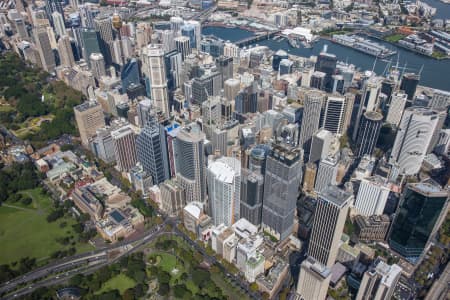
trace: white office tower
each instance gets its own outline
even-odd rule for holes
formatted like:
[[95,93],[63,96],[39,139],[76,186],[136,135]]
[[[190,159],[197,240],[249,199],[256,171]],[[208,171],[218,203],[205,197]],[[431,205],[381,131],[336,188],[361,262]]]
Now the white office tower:
[[94,77],[98,81],[100,81],[101,77],[106,75],[105,62],[103,55],[100,53],[92,53],[90,56],[90,65],[92,73]]
[[360,105],[358,110],[355,124],[351,124],[354,126],[353,131],[352,138],[355,142],[357,136],[361,120],[363,115],[365,111],[376,111],[380,104],[378,103],[381,86],[381,81],[379,77],[372,76],[370,70],[369,73],[367,76],[370,76],[365,82],[362,96]]
[[319,193],[326,189],[329,186],[334,186],[337,184],[336,179],[338,167],[338,161],[337,157],[328,155],[325,159],[320,160],[319,167],[317,173],[316,180],[314,188],[317,193]]
[[402,268],[396,264],[390,265],[378,258],[374,262],[372,266],[365,272],[355,300],[364,300],[368,299],[375,300],[380,300],[391,299],[396,285],[401,275]]
[[240,89],[240,80],[235,78],[228,78],[224,83],[224,95],[227,100],[230,101],[234,102],[236,97],[239,93]]
[[53,72],[56,66],[55,59],[47,29],[47,27],[36,27],[34,30],[34,40],[39,53],[40,58],[43,69],[49,72]]
[[387,180],[379,176],[375,176],[371,177],[362,179],[359,187],[355,202],[355,208],[358,215],[367,216],[378,215],[382,215],[389,195],[390,190],[387,185]]
[[190,125],[180,129],[176,137],[174,145],[176,175],[181,185],[185,190],[186,200],[186,204],[195,201],[205,204],[206,202],[206,176],[204,150],[204,144],[205,136],[198,126],[194,125]]
[[333,134],[329,131],[325,129],[319,129],[313,136],[312,138],[310,155],[309,156],[309,162],[314,163],[324,159],[328,156],[329,151],[333,138]]
[[315,132],[319,129],[320,115],[322,104],[325,99],[325,95],[321,92],[316,90],[312,90],[307,92],[305,96],[304,105],[304,109],[302,121],[300,130],[300,134],[299,145],[303,148],[305,153],[310,153],[310,149],[311,139]]
[[182,60],[184,61],[187,56],[191,54],[191,52],[190,41],[188,37],[184,36],[179,36],[174,39],[177,51],[181,53]]
[[69,36],[65,35],[63,37],[62,35],[58,41],[58,51],[60,58],[61,66],[67,67],[71,67],[75,65],[75,61],[71,45]]
[[165,116],[169,116],[167,81],[164,58],[164,53],[163,46],[159,44],[151,44],[144,48],[143,53],[143,72],[150,81],[151,91],[151,98],[153,105],[153,107],[159,109]]
[[60,37],[66,35],[66,30],[64,21],[63,16],[58,12],[56,11],[52,13],[52,16],[54,29],[58,37]]
[[161,42],[163,45],[164,50],[166,53],[176,49],[174,37],[175,37],[173,31],[169,30],[164,30],[162,31],[161,32]]
[[447,107],[450,103],[450,92],[441,90],[434,90],[434,92],[431,100],[429,104],[430,108],[435,109],[441,110],[442,109],[446,109]]
[[194,31],[195,35],[196,45],[195,45],[197,50],[200,50],[201,36],[201,24],[199,21],[193,20],[189,20],[185,22],[185,24],[190,25],[191,25],[194,27]]
[[346,104],[346,98],[342,96],[328,96],[327,100],[324,118],[322,127],[334,134],[342,134],[345,132],[345,128]]
[[239,61],[240,48],[235,44],[228,42],[227,41],[224,45],[224,56],[231,57],[233,57],[233,62],[236,63]]
[[171,29],[173,32],[175,36],[175,37],[180,35],[181,27],[184,23],[184,20],[180,17],[175,16],[170,18]]
[[297,293],[302,300],[322,300],[326,299],[328,288],[330,281],[331,277],[331,273],[330,269],[314,259],[313,257],[308,257],[301,265],[299,278],[297,286]]
[[330,186],[318,195],[316,211],[311,232],[311,236],[307,253],[308,255],[327,267],[330,268],[334,265],[338,252],[339,244],[343,231],[349,206],[353,199],[353,193],[340,189],[335,186]]
[[407,96],[408,95],[403,92],[396,92],[392,95],[386,120],[386,122],[397,127],[399,124],[407,101]]
[[136,148],[136,136],[134,131],[130,125],[127,125],[111,132],[111,136],[113,141],[114,148],[114,152],[118,169],[123,172],[127,172],[131,170],[135,166],[137,161]]
[[210,162],[207,171],[207,178],[210,208],[211,214],[215,226],[223,223],[227,226],[231,226],[235,221],[239,220],[240,204],[240,183],[241,174],[240,161],[233,157],[221,157]]
[[135,41],[135,46],[137,50],[143,49],[145,47],[151,42],[151,37],[152,33],[151,24],[149,23],[144,22],[140,22],[136,24]]
[[439,122],[439,118],[437,113],[428,109],[419,107],[410,107],[405,110],[401,120],[392,151],[389,163],[399,165],[399,174],[413,175],[418,173],[422,164],[423,160],[427,153],[427,150],[433,139],[434,134]]

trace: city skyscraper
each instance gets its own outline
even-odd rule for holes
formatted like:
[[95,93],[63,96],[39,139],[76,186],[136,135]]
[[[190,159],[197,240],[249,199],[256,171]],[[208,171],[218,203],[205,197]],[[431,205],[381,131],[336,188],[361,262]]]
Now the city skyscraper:
[[127,88],[132,84],[136,84],[136,85],[140,83],[139,67],[137,59],[133,58],[129,59],[123,67],[120,75],[121,77],[122,88],[122,92],[126,92]]
[[262,220],[262,226],[263,230],[269,233],[279,240],[284,240],[292,233],[297,197],[302,177],[302,166],[303,158],[302,151],[297,148],[291,148],[285,145],[275,144],[270,151],[266,161]]
[[389,244],[391,248],[411,262],[416,263],[428,245],[431,239],[440,227],[447,214],[449,194],[447,190],[432,182],[421,182],[419,183],[411,183],[407,185],[402,197],[393,221],[389,237]]
[[34,38],[38,51],[42,65],[43,69],[49,72],[53,72],[56,66],[55,57],[51,47],[50,38],[48,34],[47,27],[40,26],[34,28]]
[[230,226],[240,218],[240,199],[241,177],[241,172],[240,161],[233,157],[220,157],[209,162],[207,170],[207,178],[210,210],[212,219],[215,225],[225,224],[226,226]]
[[80,135],[81,143],[85,148],[89,149],[89,139],[96,135],[96,130],[105,126],[105,121],[102,106],[97,102],[93,101],[89,101],[74,107],[75,118]]
[[181,213],[186,204],[185,201],[185,194],[184,190],[180,184],[175,180],[169,179],[160,184],[161,198],[162,200],[161,205],[161,209],[168,214],[173,216]]
[[403,269],[399,266],[397,264],[389,265],[383,261],[378,257],[364,274],[358,292],[356,296],[356,300],[363,300],[370,299],[377,300],[392,299],[393,294],[397,283],[401,275]]
[[355,208],[358,214],[363,216],[382,215],[387,202],[390,191],[389,187],[387,185],[387,181],[382,178],[378,176],[367,178],[363,178],[361,181],[356,198],[355,203]]
[[325,100],[325,96],[322,92],[313,90],[306,93],[304,103],[304,108],[299,141],[299,145],[303,148],[304,152],[309,154],[310,152],[311,139],[314,134],[319,128],[320,118],[320,114],[323,101]]
[[400,90],[404,91],[407,95],[408,100],[413,100],[418,84],[419,84],[420,76],[416,74],[412,73],[407,73],[403,75],[400,86]]
[[185,190],[186,196],[186,204],[195,201],[205,204],[206,202],[206,180],[205,159],[204,144],[205,136],[198,126],[194,125],[190,125],[180,129],[177,134],[174,143],[174,148],[176,175],[181,185]]
[[328,186],[333,185],[333,186],[337,184],[336,180],[338,164],[338,159],[334,156],[327,156],[326,158],[321,160],[319,164],[314,188],[316,192],[320,193],[325,190]]
[[94,20],[94,29],[98,32],[99,40],[99,44],[101,52],[104,56],[106,65],[111,65],[112,61],[112,43],[114,39],[113,27],[112,26],[111,17],[108,15],[98,15]]
[[115,155],[117,166],[120,171],[127,172],[131,170],[135,166],[137,161],[136,152],[136,136],[134,131],[130,125],[125,125],[111,132],[111,136],[113,141]]
[[58,37],[60,37],[66,35],[66,30],[63,16],[57,11],[56,11],[52,13],[53,26]]
[[154,107],[160,110],[165,116],[169,116],[168,96],[168,92],[166,70],[164,59],[164,51],[161,45],[151,44],[144,48],[143,55],[143,72],[150,81],[151,93],[151,99]]
[[175,38],[175,44],[177,51],[181,53],[182,59],[183,62],[187,56],[191,54],[191,49],[189,37],[184,36],[180,36]]
[[338,96],[328,96],[327,99],[324,117],[323,122],[323,128],[329,131],[334,134],[343,134],[345,129],[344,124],[345,126],[346,108],[346,98],[342,96],[336,97]]
[[84,59],[90,64],[89,58],[92,53],[101,53],[100,46],[100,41],[99,36],[97,31],[93,29],[83,28],[81,30],[82,53]]
[[251,223],[256,226],[260,226],[262,217],[263,194],[264,188],[264,177],[258,172],[243,168],[241,175],[241,188],[240,211],[240,217],[247,219]]
[[331,270],[316,260],[312,257],[308,257],[307,259],[303,261],[300,267],[300,273],[297,286],[297,293],[302,300],[322,300],[326,299],[329,285],[331,277]]
[[335,72],[336,69],[337,59],[336,55],[329,53],[328,53],[324,51],[320,53],[317,59],[317,62],[315,66],[315,71],[319,71],[325,73],[326,75],[324,79],[323,86],[325,91],[330,92],[332,91],[333,85],[333,81],[332,76]]
[[140,134],[137,137],[136,142],[137,160],[141,163],[144,170],[148,174],[152,176],[153,184],[159,184],[170,178],[169,167],[169,162],[166,142],[165,137],[164,127],[158,123],[155,117],[150,117]]
[[90,62],[91,70],[94,77],[98,81],[100,81],[101,77],[106,75],[105,61],[103,55],[100,53],[92,53],[89,58]]
[[404,111],[392,150],[390,158],[390,164],[399,164],[399,170],[400,174],[413,175],[418,173],[422,164],[423,160],[432,141],[434,134],[439,122],[438,114],[431,110],[425,108],[415,107],[409,107]]
[[386,122],[393,125],[397,127],[399,125],[407,100],[407,96],[405,93],[401,92],[396,92],[392,94],[388,112],[386,119]]
[[65,35],[59,38],[58,43],[58,51],[61,65],[65,67],[71,67],[75,65],[75,61],[69,36]]
[[309,162],[314,163],[326,158],[328,154],[333,137],[332,133],[329,131],[325,129],[320,129],[312,136],[311,148],[309,156]]
[[182,36],[189,38],[190,44],[190,48],[197,48],[197,43],[196,39],[195,28],[193,25],[189,24],[184,24],[186,25],[181,26],[181,32]]
[[233,78],[233,59],[232,57],[222,56],[218,56],[215,61],[218,71],[222,76],[222,85],[227,80],[231,78]]
[[328,186],[326,189],[319,193],[313,223],[309,245],[307,252],[308,256],[312,257],[320,263],[330,268],[334,265],[338,252],[340,239],[343,232],[345,222],[349,206],[353,198],[353,194],[343,190],[335,186]]
[[383,116],[380,112],[368,111],[363,115],[359,129],[356,142],[357,152],[357,156],[361,157],[367,154],[372,155],[378,140],[379,135],[382,125],[383,120]]
[[62,2],[57,0],[45,0],[45,10],[49,20],[52,25],[54,23],[53,18],[53,13],[56,12],[58,12],[62,17],[64,21],[64,12],[62,4]]

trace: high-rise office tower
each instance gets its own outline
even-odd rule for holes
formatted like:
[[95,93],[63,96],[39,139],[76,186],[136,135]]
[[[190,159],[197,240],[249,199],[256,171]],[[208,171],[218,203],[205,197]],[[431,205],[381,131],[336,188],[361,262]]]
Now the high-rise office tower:
[[137,160],[136,153],[136,138],[135,133],[131,126],[132,125],[126,125],[111,132],[111,136],[113,141],[115,157],[118,168],[120,171],[127,172],[133,168],[136,164]]
[[57,11],[56,11],[52,13],[53,26],[58,37],[60,37],[64,35],[66,35],[66,30],[63,16]]
[[233,58],[231,57],[224,56],[220,56],[215,59],[217,70],[222,76],[222,83],[231,78],[233,78]]
[[167,83],[166,69],[164,59],[164,51],[162,45],[152,44],[144,48],[143,57],[143,72],[150,81],[151,93],[151,99],[154,107],[158,108],[166,117],[169,113]]
[[339,75],[332,75],[332,83],[333,81],[332,89],[332,93],[337,93],[344,94],[345,90],[345,81],[343,75]]
[[204,76],[194,78],[192,82],[192,99],[195,104],[201,104],[207,100],[209,96],[215,96],[219,95],[221,88],[221,74],[217,72],[212,72],[202,75]]
[[175,38],[174,34],[172,30],[164,30],[160,32],[161,39],[161,43],[163,46],[164,52],[167,52],[165,53],[172,51],[176,49],[176,45],[174,39]]
[[114,39],[113,28],[110,15],[99,16],[94,19],[94,27],[97,32],[98,30],[99,38],[99,43],[101,52],[105,59],[105,63],[109,66],[112,62],[112,43]]
[[279,75],[281,76],[287,74],[291,74],[293,69],[294,63],[292,60],[286,59],[284,59],[280,62],[279,67]]
[[322,300],[326,299],[329,285],[331,277],[331,270],[316,260],[312,257],[308,257],[301,265],[299,278],[297,286],[297,294],[301,297],[298,299],[307,300]]
[[270,150],[270,146],[263,144],[259,144],[261,145],[256,145],[251,151],[249,157],[249,161],[248,166],[249,170],[256,173],[264,176],[265,174],[266,163],[267,155],[268,155]]
[[182,81],[181,83],[182,63],[182,55],[177,50],[173,50],[172,52],[166,53],[164,57],[165,61],[167,81],[168,88],[169,92],[174,92],[177,88],[181,87]]
[[[192,48],[200,49],[201,35],[201,24],[199,21],[193,20],[189,20],[185,22],[186,25],[191,26],[194,28],[195,41],[194,45],[191,45],[191,49]],[[184,35],[183,32],[182,35]]]
[[407,95],[408,100],[413,100],[416,91],[420,78],[420,76],[416,74],[412,73],[407,73],[403,75],[400,86],[400,90],[404,91]]
[[238,94],[235,98],[235,111],[242,114],[253,113],[257,112],[258,104],[258,95],[257,86],[256,82],[252,82],[254,83],[240,91]]
[[329,268],[330,268],[334,265],[338,252],[340,239],[343,232],[349,206],[353,198],[353,194],[334,186],[330,186],[320,193],[319,192],[317,203],[307,254],[322,264]]
[[272,68],[274,71],[278,71],[279,69],[280,62],[284,59],[288,59],[288,55],[286,51],[280,49],[276,52],[275,53],[272,57]]
[[336,179],[338,167],[338,159],[333,156],[327,156],[326,158],[321,160],[319,164],[319,168],[318,169],[314,188],[316,192],[320,193],[326,189],[330,185],[334,186],[337,184]]
[[140,50],[147,46],[151,41],[151,37],[152,33],[151,24],[146,22],[139,22],[136,24],[135,35],[136,49]]
[[408,184],[401,200],[393,221],[389,237],[389,244],[391,248],[411,262],[416,263],[423,254],[425,249],[428,247],[431,240],[436,234],[447,214],[449,193],[447,189],[443,189],[438,185],[432,182],[419,182],[421,183]]
[[309,162],[314,163],[326,158],[328,154],[333,137],[332,133],[331,132],[327,130],[322,128],[317,131],[312,137],[310,154],[309,155]]
[[333,84],[332,75],[335,73],[337,61],[336,55],[325,52],[321,52],[317,58],[317,62],[315,66],[315,70],[318,71],[322,72],[326,74],[323,85],[325,90],[328,92],[332,92]]
[[328,96],[326,104],[325,112],[323,121],[323,125],[322,127],[334,134],[341,134],[345,133],[345,128],[344,123],[345,125],[346,109],[346,98],[342,96],[336,97],[338,96]]
[[127,88],[132,84],[136,84],[136,85],[140,83],[140,80],[139,67],[137,59],[133,58],[129,59],[123,67],[120,75],[121,79],[122,87],[122,92],[126,92]]
[[90,56],[89,61],[90,59],[90,65],[93,76],[95,77],[97,81],[100,81],[101,77],[106,75],[105,61],[103,55],[100,53],[92,53]]
[[58,12],[62,17],[64,22],[64,12],[62,2],[57,0],[45,0],[45,10],[49,20],[52,25],[54,23],[53,18],[53,13],[56,12]]
[[102,106],[98,103],[93,101],[89,101],[74,107],[75,118],[80,135],[82,145],[86,148],[89,148],[89,139],[96,135],[96,130],[100,128],[105,126],[105,121]]
[[97,31],[93,29],[83,28],[81,30],[82,53],[84,59],[89,63],[89,58],[92,53],[101,53],[100,46],[100,41],[99,36]]
[[161,198],[162,200],[161,205],[161,209],[168,214],[173,216],[175,215],[179,215],[186,204],[185,201],[185,195],[184,190],[180,184],[175,180],[167,180],[159,185],[161,193]]
[[256,226],[261,226],[262,210],[263,197],[264,183],[264,178],[262,175],[248,169],[242,169],[241,178],[241,188],[240,211],[240,217],[247,219],[251,223]]
[[372,111],[368,111],[364,113],[362,118],[356,142],[357,152],[357,156],[361,157],[367,154],[372,155],[376,145],[382,125],[383,117],[381,113]]
[[393,125],[397,127],[399,124],[407,101],[407,96],[405,93],[401,92],[396,92],[392,94],[388,112],[386,120],[386,122]]
[[434,134],[439,122],[439,118],[437,113],[426,108],[414,107],[410,107],[405,110],[401,119],[390,158],[390,164],[399,164],[399,170],[400,174],[411,175],[418,173],[422,164],[423,160],[432,141]]
[[95,155],[95,156],[99,158],[103,161],[109,164],[115,162],[115,157],[113,141],[111,135],[111,127],[103,127],[96,130],[96,134],[90,141],[91,146],[91,150]]
[[240,161],[233,157],[221,157],[209,162],[207,170],[207,178],[210,210],[213,221],[215,225],[225,224],[226,226],[230,226],[240,219],[240,199],[241,177],[241,172]]
[[356,300],[367,300],[365,299],[377,300],[392,299],[395,288],[403,270],[398,264],[389,265],[383,261],[378,257],[364,274],[358,292],[356,296]]
[[181,27],[181,32],[182,36],[189,38],[190,44],[190,48],[197,48],[197,45],[195,32],[195,28],[193,25],[189,24],[186,24]]
[[48,72],[53,72],[56,66],[55,57],[50,43],[50,39],[47,30],[47,28],[42,26],[43,27],[38,27],[34,28],[34,38],[39,54],[44,71],[45,70]]
[[224,82],[224,94],[225,98],[229,101],[234,101],[240,90],[240,81],[239,79],[231,78]]
[[61,65],[65,67],[71,67],[75,65],[75,61],[71,45],[70,38],[66,35],[59,37],[58,44],[58,51],[60,59]]
[[355,203],[355,208],[358,214],[363,216],[382,215],[387,202],[390,191],[386,180],[378,176],[367,178],[363,178],[361,181],[356,198]]
[[175,44],[177,51],[181,53],[182,58],[183,62],[187,56],[191,54],[191,50],[190,41],[188,37],[184,36],[180,36],[175,38]]
[[379,77],[371,76],[364,81],[363,86],[363,91],[358,109],[356,113],[356,117],[353,125],[352,140],[356,141],[359,128],[363,114],[367,111],[375,111],[378,109],[379,105],[378,101],[381,88],[381,80]]
[[20,38],[25,39],[29,38],[29,35],[23,18],[19,16],[20,17],[15,18],[12,20],[15,28]]
[[174,16],[170,18],[170,27],[173,32],[174,32],[175,36],[179,36],[180,35],[181,27],[183,26],[184,22],[183,18],[176,16]]
[[299,143],[301,147],[303,147],[304,152],[309,154],[310,152],[311,139],[315,132],[319,129],[320,115],[322,104],[325,99],[324,93],[317,91],[308,91],[305,96],[303,116],[301,126],[300,136]]
[[430,108],[438,110],[445,110],[448,106],[450,103],[450,92],[445,91],[441,90],[434,90],[432,98],[430,101],[429,106]]
[[170,178],[169,167],[169,162],[166,142],[164,128],[161,124],[160,125],[154,117],[150,117],[146,124],[137,138],[136,143],[137,159],[141,164],[144,170],[148,174],[152,176],[154,184],[159,184]]
[[278,144],[274,144],[267,157],[265,173],[262,221],[262,229],[280,240],[284,240],[292,233],[296,204],[299,188],[302,178],[302,166],[303,158],[302,151],[297,148],[291,148],[287,146]]
[[205,136],[198,126],[190,125],[180,129],[176,136],[174,143],[174,149],[176,173],[177,178],[185,190],[186,196],[186,204],[195,201],[206,204],[206,182],[205,159],[204,144]]

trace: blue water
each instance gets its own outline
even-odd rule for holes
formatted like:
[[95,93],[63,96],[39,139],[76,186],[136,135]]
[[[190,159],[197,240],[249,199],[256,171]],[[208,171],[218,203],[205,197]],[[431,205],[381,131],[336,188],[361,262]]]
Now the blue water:
[[424,0],[424,2],[425,2],[431,6],[436,8],[436,13],[433,18],[442,19],[450,19],[450,4],[448,4],[444,3],[439,0]]
[[[423,66],[420,84],[426,86],[450,91],[450,60],[436,60],[411,52],[388,43],[376,41],[396,50],[399,56],[399,65],[402,67],[406,66],[406,71],[411,72],[419,72]],[[336,55],[339,60],[351,63],[362,70],[371,70],[375,61],[374,57],[357,51],[350,48],[339,45],[326,40],[321,40],[314,44],[313,49],[302,48],[298,49],[290,47],[286,39],[280,42],[272,40],[267,40],[259,43],[259,45],[264,45],[275,51],[279,49],[283,49],[294,55],[306,57],[313,55],[317,55],[322,51],[324,44],[328,45],[328,52]],[[205,27],[203,30],[203,34],[213,35],[224,40],[236,41],[253,35],[252,32],[237,28]],[[377,60],[375,71],[378,74],[383,74],[388,61]],[[398,56],[392,56],[390,59],[396,62]]]

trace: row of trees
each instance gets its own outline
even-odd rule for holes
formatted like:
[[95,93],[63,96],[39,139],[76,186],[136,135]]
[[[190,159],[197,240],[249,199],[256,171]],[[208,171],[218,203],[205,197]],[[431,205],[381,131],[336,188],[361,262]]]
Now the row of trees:
[[22,164],[16,163],[6,168],[0,169],[0,203],[6,201],[17,202],[23,198],[17,193],[24,190],[36,188],[39,184],[39,176],[31,162],[27,162]]

